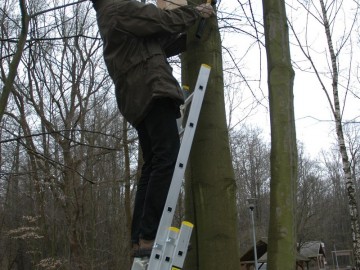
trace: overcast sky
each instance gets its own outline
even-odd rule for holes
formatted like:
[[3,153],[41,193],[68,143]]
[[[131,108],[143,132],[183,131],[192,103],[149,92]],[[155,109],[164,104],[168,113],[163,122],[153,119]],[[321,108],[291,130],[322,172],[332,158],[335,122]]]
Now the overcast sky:
[[[293,34],[290,30],[291,50],[292,58],[303,70],[301,70],[294,65],[295,74],[294,89],[294,97],[297,139],[304,143],[306,153],[314,157],[323,149],[328,150],[336,142],[333,119],[330,107],[325,94],[311,67],[299,49],[295,41]],[[342,8],[334,6],[328,9],[333,19],[336,10],[338,11],[335,24],[332,28],[332,36],[335,50],[338,51],[341,45],[341,51],[338,57],[339,61],[339,86],[341,105],[342,109],[345,95],[345,90],[348,80],[344,79],[350,76],[351,80],[348,86],[352,91],[357,91],[359,82],[356,78],[358,62],[360,60],[358,47],[359,42],[357,35],[358,24],[354,25],[353,34],[342,47],[342,41],[348,32],[355,18],[355,1],[347,0]],[[320,72],[325,86],[332,94],[329,66],[329,58],[324,27],[312,16],[307,17],[306,13],[297,0],[289,0],[287,5],[288,17],[292,22],[303,44],[307,40],[310,53]],[[234,49],[234,55],[241,56],[240,64],[243,73],[249,78],[259,78],[260,55],[258,46],[253,45],[254,40],[240,34],[224,34],[224,44]],[[263,106],[259,106],[253,114],[247,120],[247,124],[261,127],[265,132],[264,136],[269,136],[269,117],[267,108],[268,100],[261,99],[264,93],[267,97],[266,56],[263,50],[261,62],[263,66],[262,84],[252,83],[253,89],[257,89],[257,97]],[[344,114],[344,120],[356,119],[360,114],[360,100],[348,92]],[[245,102],[237,112],[240,118],[246,113],[247,104],[244,95],[248,98],[254,94],[242,86],[238,91]],[[239,5],[236,0],[230,0],[221,3],[221,8],[227,12]],[[262,21],[261,4],[253,0],[253,9],[257,14],[257,19]],[[317,9],[312,6],[311,12],[317,15]],[[348,71],[351,64],[352,70]],[[228,6],[224,7],[226,2]],[[318,5],[318,1],[314,1]]]

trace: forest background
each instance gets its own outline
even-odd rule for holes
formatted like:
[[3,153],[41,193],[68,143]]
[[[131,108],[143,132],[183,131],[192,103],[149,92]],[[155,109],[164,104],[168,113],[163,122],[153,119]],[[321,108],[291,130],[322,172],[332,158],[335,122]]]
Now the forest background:
[[[1,123],[0,200],[0,269],[54,269],[67,265],[70,249],[80,254],[92,269],[119,269],[130,262],[127,255],[130,213],[140,161],[136,133],[122,118],[116,107],[112,84],[102,60],[102,46],[97,30],[94,12],[88,0],[73,6],[71,1],[53,1],[39,0],[26,3],[32,16],[26,44],[6,111]],[[291,1],[287,3],[293,66],[296,74],[294,83],[296,124],[299,142],[297,206],[297,243],[316,240],[324,241],[328,260],[332,264],[330,251],[334,249],[352,249],[350,223],[341,160],[335,138],[335,130],[326,93],[331,89],[331,65],[326,48],[326,39],[321,13],[317,1]],[[265,52],[261,5],[253,1],[219,1],[217,13],[223,45],[226,108],[232,158],[237,186],[237,212],[239,223],[240,255],[252,246],[252,232],[247,199],[256,196],[255,226],[258,239],[266,238],[269,219],[269,197],[270,159],[268,102]],[[358,58],[359,42],[358,21],[359,3],[355,1],[333,1],[326,1],[339,68],[341,101],[346,138],[356,190],[359,186],[359,91]],[[6,0],[0,5],[1,35],[1,87],[7,74],[21,34],[21,10],[18,1]],[[183,220],[184,212],[181,194],[176,220]],[[172,58],[173,71],[178,72],[179,59]],[[318,147],[322,141],[328,142],[327,147]]]

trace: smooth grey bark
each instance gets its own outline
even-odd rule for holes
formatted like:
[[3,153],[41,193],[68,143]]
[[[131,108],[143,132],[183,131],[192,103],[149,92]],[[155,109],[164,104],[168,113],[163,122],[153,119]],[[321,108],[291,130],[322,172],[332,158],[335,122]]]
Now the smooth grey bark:
[[201,111],[190,156],[186,184],[186,216],[194,225],[192,240],[192,248],[187,257],[186,269],[199,270],[240,269],[237,231],[236,186],[232,165],[225,111],[221,41],[216,16],[206,20],[205,30],[200,40],[194,36],[198,26],[195,26],[188,34],[188,41],[187,52],[183,55],[182,68],[183,82],[193,88],[195,84],[201,63],[208,64],[212,68],[205,98]]
[[285,4],[285,0],[263,0],[263,7],[266,45],[268,68],[268,78],[270,109],[271,135],[271,156],[270,160],[271,166],[270,200],[270,214],[268,242],[268,269],[273,270],[295,269],[296,259],[295,206],[295,201],[297,173],[297,153],[293,97],[293,86],[294,72],[291,64],[288,31]]

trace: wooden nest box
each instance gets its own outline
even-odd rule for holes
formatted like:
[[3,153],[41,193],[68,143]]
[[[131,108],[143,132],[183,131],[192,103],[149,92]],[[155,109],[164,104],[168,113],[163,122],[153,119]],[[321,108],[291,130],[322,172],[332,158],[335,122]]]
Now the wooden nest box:
[[187,5],[187,0],[157,0],[157,6],[162,9],[167,10],[171,10],[177,8],[181,6]]

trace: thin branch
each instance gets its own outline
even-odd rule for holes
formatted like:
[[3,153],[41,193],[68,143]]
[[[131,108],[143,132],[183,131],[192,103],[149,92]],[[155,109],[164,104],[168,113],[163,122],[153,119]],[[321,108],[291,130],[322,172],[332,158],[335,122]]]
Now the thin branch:
[[323,82],[321,78],[318,70],[313,60],[310,55],[305,51],[304,46],[301,42],[294,28],[292,23],[288,20],[288,23],[299,45],[300,50],[301,50],[304,55],[309,61],[321,86],[326,96],[333,114],[335,115],[335,110],[332,103],[331,99]]
[[55,7],[48,9],[35,13],[31,15],[30,14],[30,18],[33,18],[46,13],[56,10],[63,8],[69,7],[70,6],[79,4],[88,0],[79,0],[79,1],[63,5]]

